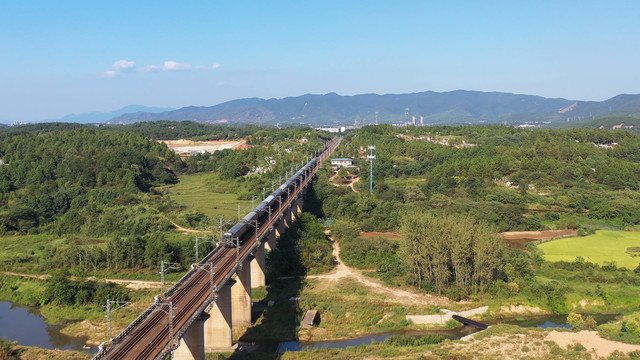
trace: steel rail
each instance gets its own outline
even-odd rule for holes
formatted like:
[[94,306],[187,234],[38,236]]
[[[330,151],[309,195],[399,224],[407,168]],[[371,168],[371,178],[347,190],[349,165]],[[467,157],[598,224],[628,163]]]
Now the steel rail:
[[185,274],[182,278],[163,294],[163,302],[171,302],[176,311],[173,324],[174,332],[173,337],[169,339],[169,326],[168,311],[164,309],[167,305],[152,304],[126,328],[109,343],[103,343],[100,350],[92,359],[149,359],[160,358],[175,348],[176,342],[212,301],[214,289],[223,287],[237,272],[240,266],[255,249],[268,230],[273,230],[274,224],[307,187],[320,165],[336,148],[342,138],[338,138],[329,142],[325,151],[313,159],[318,162],[309,170],[297,176],[293,175],[288,179],[295,181],[294,191],[287,194],[287,200],[279,203],[275,216],[271,216],[264,224],[257,224],[259,231],[253,231],[240,247],[238,256],[234,249],[218,246],[200,261],[199,265],[213,264],[217,266],[212,286],[209,273],[201,267],[193,268]]

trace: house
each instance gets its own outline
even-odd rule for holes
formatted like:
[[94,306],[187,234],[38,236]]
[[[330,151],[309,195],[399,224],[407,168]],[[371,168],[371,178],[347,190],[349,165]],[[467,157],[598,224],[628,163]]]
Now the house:
[[336,170],[338,170],[343,167],[352,167],[353,165],[353,160],[350,158],[333,158],[335,159],[331,159],[331,166]]

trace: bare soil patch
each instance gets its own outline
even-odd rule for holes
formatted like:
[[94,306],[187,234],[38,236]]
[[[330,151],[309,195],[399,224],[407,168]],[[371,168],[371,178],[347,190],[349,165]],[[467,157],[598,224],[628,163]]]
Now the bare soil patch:
[[560,237],[570,237],[577,236],[577,230],[571,229],[564,229],[560,230],[555,230],[533,231],[517,231],[498,233],[503,236],[505,240],[519,240],[523,239],[532,240],[549,240]]
[[548,241],[556,238],[573,237],[577,236],[577,230],[571,229],[564,229],[560,230],[530,231],[517,231],[498,233],[500,235],[504,238],[507,244],[510,249],[516,249],[525,250],[527,243],[534,241]]
[[202,233],[206,231],[204,231],[197,230],[185,228],[170,220],[169,221],[176,229],[185,233]]
[[539,314],[543,312],[542,308],[532,306],[520,305],[505,305],[500,308],[500,312],[508,313],[513,314]]
[[158,140],[158,142],[165,143],[171,149],[182,156],[189,156],[204,151],[212,153],[219,150],[230,149],[243,149],[246,145],[246,140],[242,139],[234,141],[194,141],[181,139],[179,140]]
[[[550,355],[550,350],[547,344],[542,343],[543,336],[542,333],[534,333],[526,335],[522,334],[500,335],[478,340],[472,338],[466,341],[460,341],[454,343],[447,349],[453,353],[466,355],[473,359],[502,359],[545,358]],[[529,348],[523,352],[523,348]]]
[[606,339],[603,338],[598,335],[597,331],[585,331],[587,330],[576,332],[561,332],[553,330],[547,335],[547,339],[555,342],[561,347],[566,349],[568,345],[579,343],[583,345],[588,351],[592,351],[599,357],[607,357],[615,351],[619,351],[624,353],[628,353],[632,351],[640,351],[640,345],[627,344]]

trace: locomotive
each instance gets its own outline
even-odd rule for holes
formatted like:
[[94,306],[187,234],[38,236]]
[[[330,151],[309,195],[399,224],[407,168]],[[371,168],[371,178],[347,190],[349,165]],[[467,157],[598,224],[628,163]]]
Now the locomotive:
[[305,178],[302,174],[311,173],[319,165],[318,158],[313,158],[290,178],[237,223],[226,232],[224,234],[224,247],[232,247],[241,246],[249,236],[244,236],[251,231],[257,231],[256,226],[260,226],[269,221],[269,216],[278,212],[280,206],[288,200],[290,195],[295,191],[297,187],[301,186]]

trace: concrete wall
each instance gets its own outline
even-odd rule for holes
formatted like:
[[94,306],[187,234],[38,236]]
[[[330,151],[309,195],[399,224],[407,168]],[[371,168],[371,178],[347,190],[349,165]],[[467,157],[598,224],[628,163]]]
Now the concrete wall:
[[459,312],[455,312],[443,309],[446,312],[442,314],[426,315],[406,315],[406,319],[413,322],[415,324],[446,324],[450,319],[451,321],[453,315],[458,315],[464,317],[469,317],[475,315],[486,313],[488,306],[478,308]]

